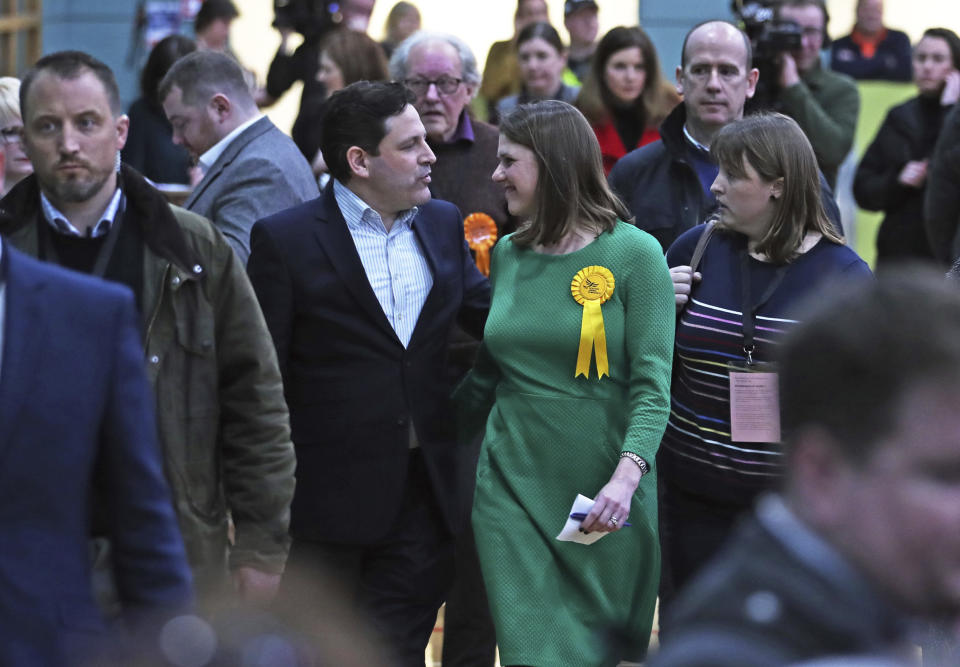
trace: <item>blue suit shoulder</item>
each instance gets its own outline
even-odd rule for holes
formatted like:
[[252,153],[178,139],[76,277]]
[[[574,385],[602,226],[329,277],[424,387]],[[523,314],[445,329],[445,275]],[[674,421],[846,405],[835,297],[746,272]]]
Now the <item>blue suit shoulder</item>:
[[131,290],[124,285],[67,269],[54,264],[36,259],[17,250],[8,243],[3,243],[2,253],[9,255],[9,269],[21,279],[52,284],[56,286],[56,294],[66,302],[73,303],[79,300],[85,303],[118,301],[133,302],[134,296]]

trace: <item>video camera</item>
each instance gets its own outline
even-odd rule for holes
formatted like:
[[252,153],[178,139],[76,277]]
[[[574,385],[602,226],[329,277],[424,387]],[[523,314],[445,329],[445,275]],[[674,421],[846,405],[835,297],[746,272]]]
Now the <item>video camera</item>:
[[731,0],[731,10],[740,22],[744,31],[749,37],[753,53],[753,65],[759,70],[760,76],[754,97],[748,101],[748,110],[767,109],[772,107],[776,99],[782,53],[801,49],[803,29],[792,21],[777,20],[775,7],[780,3],[776,0]]
[[305,40],[319,37],[338,25],[343,19],[340,7],[341,3],[336,0],[274,0],[275,19],[272,25],[276,28],[291,28],[302,35]]

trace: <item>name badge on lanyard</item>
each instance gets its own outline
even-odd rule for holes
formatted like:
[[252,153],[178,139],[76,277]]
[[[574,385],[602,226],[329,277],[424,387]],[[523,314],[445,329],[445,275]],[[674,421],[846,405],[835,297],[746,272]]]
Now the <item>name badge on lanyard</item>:
[[780,267],[760,299],[755,304],[750,301],[749,258],[745,250],[741,257],[741,276],[744,361],[728,363],[730,406],[731,442],[777,442],[781,441],[778,375],[775,364],[754,361],[753,356],[755,345],[756,315],[760,308],[767,303],[783,279],[787,266]]

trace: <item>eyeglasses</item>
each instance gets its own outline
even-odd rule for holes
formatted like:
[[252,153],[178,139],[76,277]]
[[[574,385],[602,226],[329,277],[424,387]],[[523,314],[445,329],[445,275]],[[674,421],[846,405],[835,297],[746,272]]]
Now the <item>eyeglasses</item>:
[[11,126],[9,127],[0,128],[0,143],[5,145],[22,142],[23,134],[23,126]]
[[419,97],[426,94],[429,89],[430,85],[435,85],[439,93],[446,95],[455,93],[464,79],[459,78],[455,78],[444,75],[435,80],[430,80],[418,78],[403,80],[406,87]]

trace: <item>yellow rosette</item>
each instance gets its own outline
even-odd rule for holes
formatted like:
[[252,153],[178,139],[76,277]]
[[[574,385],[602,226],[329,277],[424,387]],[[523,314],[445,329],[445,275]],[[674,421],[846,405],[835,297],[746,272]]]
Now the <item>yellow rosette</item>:
[[598,380],[609,373],[604,324],[601,309],[602,304],[610,299],[614,291],[615,281],[612,272],[604,266],[587,266],[574,276],[571,285],[572,296],[583,308],[583,313],[575,377],[582,375],[588,378],[592,353],[595,349],[598,375]]
[[464,220],[464,235],[470,249],[475,252],[475,259],[478,270],[486,276],[490,274],[490,250],[498,238],[497,227],[492,217],[485,213],[476,212],[467,216]]

